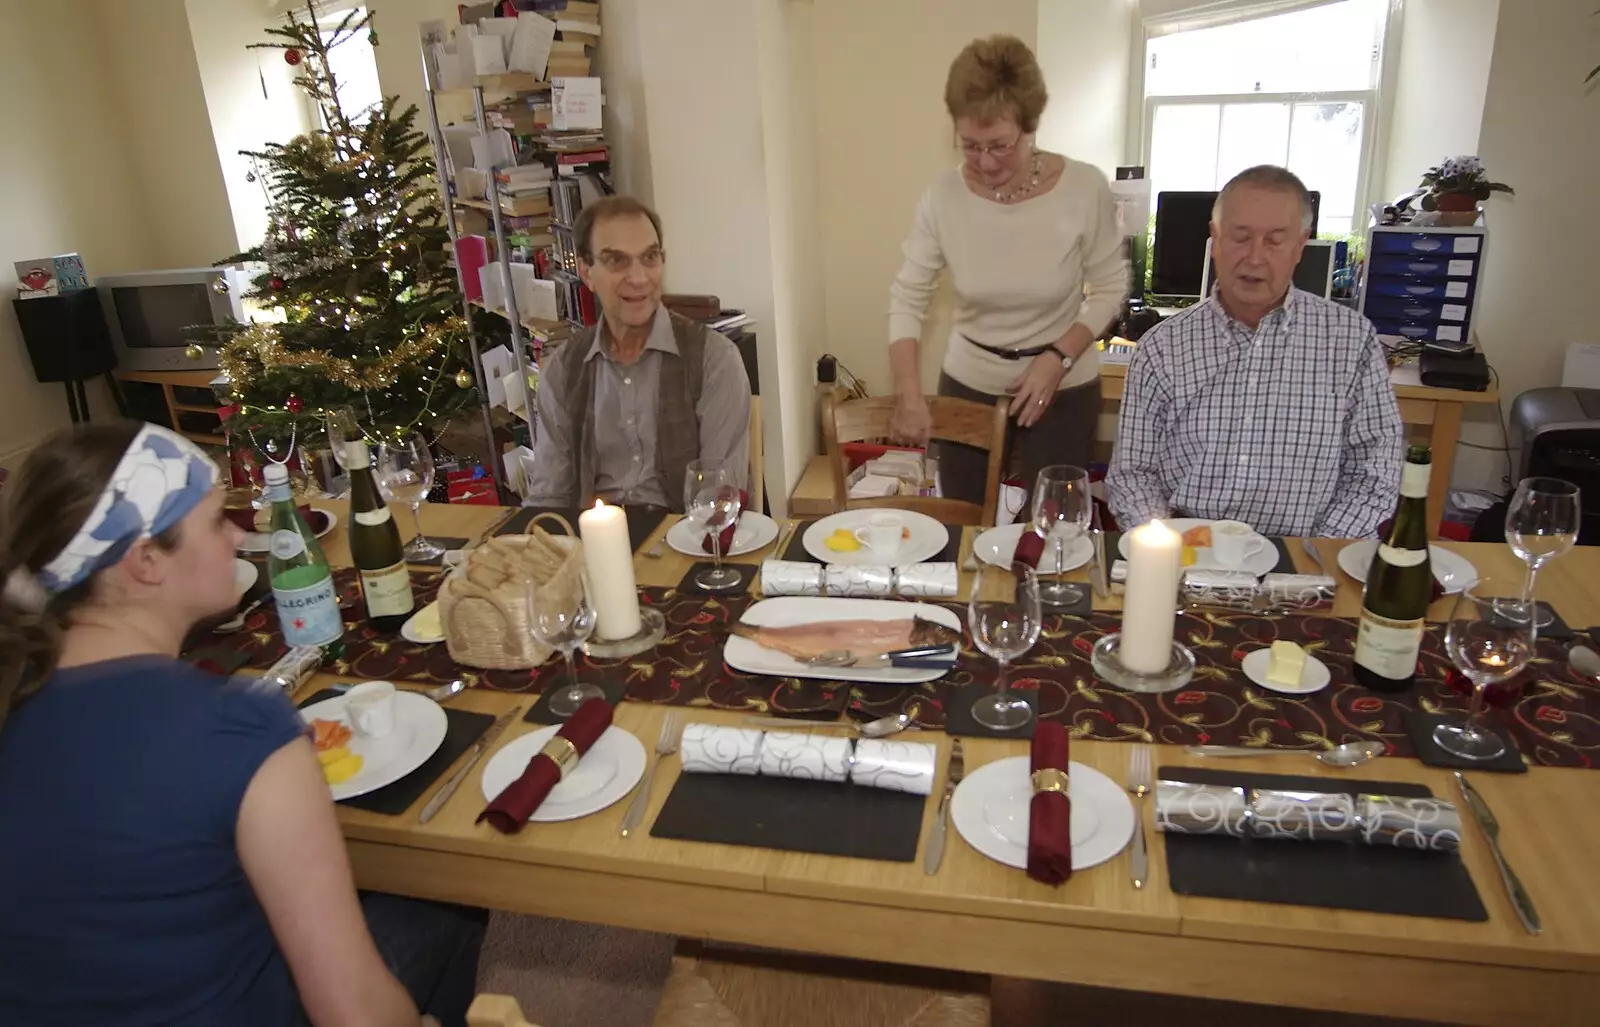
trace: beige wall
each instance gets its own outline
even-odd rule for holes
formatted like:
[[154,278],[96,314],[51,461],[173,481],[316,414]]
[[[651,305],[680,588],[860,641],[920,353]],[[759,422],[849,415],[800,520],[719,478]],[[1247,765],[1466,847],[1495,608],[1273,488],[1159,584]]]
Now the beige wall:
[[1126,145],[1130,63],[1138,13],[1137,0],[1038,0],[1037,54],[1050,92],[1050,101],[1040,125],[1038,139],[1040,146],[1098,166],[1110,179],[1118,165],[1127,163]]

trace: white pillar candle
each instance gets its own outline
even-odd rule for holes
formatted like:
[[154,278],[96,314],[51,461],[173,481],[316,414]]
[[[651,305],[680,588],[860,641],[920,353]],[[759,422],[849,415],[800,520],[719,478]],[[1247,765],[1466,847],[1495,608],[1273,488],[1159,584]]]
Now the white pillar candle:
[[641,624],[632,550],[625,513],[622,508],[597,501],[593,508],[585,511],[579,517],[579,534],[583,544],[590,599],[597,616],[595,633],[599,638],[612,640],[629,638],[640,633]]
[[1176,614],[1176,603],[1181,573],[1181,536],[1156,519],[1129,532],[1128,574],[1126,580],[1119,659],[1124,667],[1139,674],[1155,674],[1164,671],[1170,664]]

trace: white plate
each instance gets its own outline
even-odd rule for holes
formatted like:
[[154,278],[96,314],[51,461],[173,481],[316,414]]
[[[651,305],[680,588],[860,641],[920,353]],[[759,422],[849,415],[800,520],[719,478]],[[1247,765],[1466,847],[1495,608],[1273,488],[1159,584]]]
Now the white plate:
[[[940,623],[960,632],[961,620],[954,612],[942,607],[888,600],[789,596],[763,600],[750,606],[741,618],[742,623],[759,626],[790,626],[816,622],[857,619],[890,620],[917,616]],[[730,667],[748,673],[845,681],[911,684],[935,680],[947,672],[940,668],[812,668],[779,651],[761,646],[752,640],[730,635],[725,643],[724,658]]]
[[[730,551],[723,556],[740,556],[761,549],[777,538],[778,528],[774,520],[758,512],[746,511],[741,513]],[[681,519],[668,530],[666,540],[669,546],[680,553],[701,558],[710,558],[711,554],[701,546],[707,532],[697,529],[688,519]]]
[[[611,724],[568,775],[553,787],[547,798],[530,817],[530,822],[553,822],[576,819],[601,811],[627,795],[643,776],[647,759],[644,747],[632,733]],[[545,743],[558,732],[560,725],[551,725],[522,736],[505,745],[489,760],[482,773],[482,790],[486,801],[491,801],[522,775],[531,759],[537,756]]]
[[[268,552],[270,537],[269,533],[263,532],[252,532],[244,535],[237,547],[238,552],[263,554]],[[322,514],[326,517],[325,527],[320,531],[316,533],[316,538],[321,539],[328,535],[338,523],[338,517],[331,511],[320,508],[312,507],[313,510]]]
[[[803,536],[804,549],[820,562],[847,565],[884,565],[901,566],[930,560],[944,550],[950,538],[945,526],[933,518],[917,512],[885,508],[870,508],[842,512],[819,519],[808,528]],[[892,559],[887,560],[863,546],[858,550],[839,552],[829,549],[824,542],[839,527],[851,530],[865,528],[872,515],[893,513],[901,517],[910,533]]]
[[255,585],[259,577],[259,570],[255,564],[242,559],[236,558],[235,563],[235,580],[236,592],[242,597],[249,589]]
[[[1031,792],[1029,756],[1018,756],[987,763],[971,773],[957,786],[950,807],[951,821],[961,835],[978,852],[1005,865],[1026,870]],[[1121,786],[1101,772],[1074,761],[1069,766],[1071,809],[1072,866],[1076,872],[1112,859],[1127,845],[1134,831],[1135,811]]]
[[[333,799],[337,801],[356,797],[395,782],[419,767],[436,752],[444,740],[448,727],[448,720],[443,709],[434,701],[416,692],[396,690],[394,729],[382,739],[370,739],[354,733],[348,745],[351,751],[363,757],[362,770],[349,780],[330,787]],[[315,719],[336,721],[351,726],[345,711],[346,696],[340,695],[301,709],[302,718],[308,724]]]
[[[1032,530],[1031,525],[1016,523],[983,531],[974,542],[973,553],[985,563],[1006,568],[1011,566],[1016,548],[1024,530]],[[1064,565],[1058,569],[1056,565],[1056,548],[1054,538],[1047,539],[1036,570],[1044,574],[1064,573],[1085,565],[1093,559],[1094,549],[1092,541],[1086,536],[1081,535],[1065,542],[1062,551]]]
[[1255,650],[1245,657],[1241,665],[1244,672],[1254,683],[1267,690],[1290,695],[1302,695],[1314,693],[1328,686],[1331,676],[1327,666],[1314,655],[1308,652],[1298,686],[1289,689],[1269,681],[1267,675],[1270,662],[1270,648]]
[[[1264,545],[1239,565],[1224,565],[1213,559],[1211,547],[1196,547],[1196,562],[1190,566],[1196,569],[1233,570],[1244,570],[1259,576],[1273,572],[1280,558],[1277,547],[1270,540],[1258,533],[1253,533],[1253,537],[1263,540]],[[1163,524],[1180,534],[1192,528],[1203,525],[1213,525],[1216,521],[1201,519],[1177,518],[1163,520]],[[1123,559],[1128,559],[1130,548],[1129,534],[1124,533],[1118,543],[1119,553]]]
[[432,644],[444,641],[444,636],[442,632],[436,635],[426,635],[421,633],[416,626],[417,619],[428,607],[437,607],[437,600],[414,613],[401,627],[400,634],[406,640],[416,644]]
[[[1474,566],[1462,556],[1432,543],[1429,548],[1431,569],[1447,595],[1457,593],[1477,583],[1478,574]],[[1338,563],[1343,572],[1363,584],[1378,544],[1376,540],[1369,539],[1345,545],[1338,553]]]

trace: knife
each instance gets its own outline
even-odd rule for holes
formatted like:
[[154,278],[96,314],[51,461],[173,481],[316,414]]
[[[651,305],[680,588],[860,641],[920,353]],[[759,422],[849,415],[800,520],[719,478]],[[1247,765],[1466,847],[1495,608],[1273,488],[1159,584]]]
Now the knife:
[[496,738],[519,714],[520,708],[514,708],[501,714],[481,736],[472,749],[466,761],[427,802],[420,814],[419,823],[426,825],[452,796],[474,765]]
[[947,769],[946,786],[929,833],[924,853],[924,872],[928,875],[936,874],[942,862],[948,823],[948,808],[954,792],[964,774],[964,763],[961,740],[957,737],[953,742]]
[[1498,820],[1476,789],[1460,772],[1456,771],[1454,775],[1464,798],[1489,844],[1504,885],[1520,920],[1529,934],[1538,935],[1542,932],[1542,925],[1535,907],[1525,888],[1504,857],[1499,846],[1499,827]]

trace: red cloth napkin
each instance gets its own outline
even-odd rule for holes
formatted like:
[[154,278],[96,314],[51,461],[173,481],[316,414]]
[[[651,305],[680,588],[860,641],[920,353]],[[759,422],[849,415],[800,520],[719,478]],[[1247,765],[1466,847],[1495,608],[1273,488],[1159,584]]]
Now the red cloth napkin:
[[[1027,869],[1027,876],[1047,884],[1058,885],[1068,880],[1072,873],[1071,832],[1071,803],[1066,792],[1037,792],[1031,797]],[[1040,721],[1036,726],[1032,741],[1030,771],[1048,769],[1069,770],[1069,735],[1061,723]]]
[[[733,543],[738,523],[736,519],[722,530],[719,537],[719,550],[722,556],[727,556]],[[703,538],[702,545],[703,550],[708,553],[713,553],[712,535],[708,531]],[[748,502],[748,493],[744,490],[738,492],[741,513]]]
[[1045,541],[1044,537],[1030,527],[1025,526],[1015,550],[1014,562],[1021,562],[1032,568],[1037,569],[1038,563],[1043,551]]
[[[503,833],[518,833],[561,778],[560,768],[552,758],[540,753],[531,759],[521,776],[491,801],[478,817],[477,822],[488,820],[491,826]],[[603,698],[593,698],[584,702],[555,735],[572,741],[581,758],[612,723],[613,709]]]

